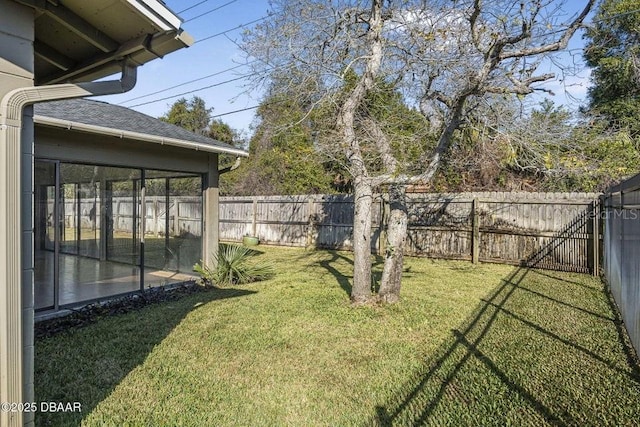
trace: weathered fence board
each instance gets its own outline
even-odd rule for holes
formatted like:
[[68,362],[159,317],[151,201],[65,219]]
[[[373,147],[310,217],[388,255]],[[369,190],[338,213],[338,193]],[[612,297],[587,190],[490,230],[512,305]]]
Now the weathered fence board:
[[[188,196],[171,196],[169,205],[167,209],[165,196],[147,196],[145,210],[145,235],[165,236],[168,224],[168,232],[170,236],[182,236],[187,235],[200,236],[202,232],[202,203],[200,197]],[[100,229],[100,221],[101,215],[95,215],[96,210],[101,210],[100,198],[92,201],[79,200],[67,197],[62,205],[62,214],[64,218],[65,228],[75,228],[79,226],[83,228]],[[135,221],[134,208],[137,204],[129,197],[114,197],[110,199],[108,216],[112,222],[114,232],[131,232],[140,225]],[[50,202],[50,210],[53,211],[53,202]]]
[[604,273],[610,287],[613,297],[617,304],[632,343],[638,355],[640,355],[640,174],[609,190],[604,198],[603,207],[604,238],[603,242],[604,258]]
[[[480,192],[449,194],[410,194],[408,202],[408,237],[405,250],[410,255],[534,265],[539,267],[584,272],[594,271],[594,253],[598,253],[597,244],[599,233],[594,241],[593,211],[598,194],[588,193],[516,193]],[[244,235],[256,235],[263,243],[288,246],[308,246],[339,249],[352,249],[353,198],[346,196],[310,196],[230,197],[222,197],[220,204],[220,235],[222,241],[240,241]],[[379,196],[374,199],[372,218],[372,251],[380,253],[384,248],[385,199]]]

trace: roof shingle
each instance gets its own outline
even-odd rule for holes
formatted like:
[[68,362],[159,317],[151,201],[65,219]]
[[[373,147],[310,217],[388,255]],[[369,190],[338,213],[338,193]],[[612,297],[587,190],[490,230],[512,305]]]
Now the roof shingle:
[[231,145],[195,133],[128,108],[94,100],[84,99],[72,99],[35,104],[34,109],[34,115],[77,123],[108,128],[117,130],[134,132],[208,145],[224,149],[234,149]]

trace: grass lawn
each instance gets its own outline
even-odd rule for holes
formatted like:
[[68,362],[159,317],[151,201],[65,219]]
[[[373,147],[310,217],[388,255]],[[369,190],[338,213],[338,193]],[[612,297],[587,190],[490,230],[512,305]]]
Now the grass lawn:
[[269,281],[191,295],[180,300],[155,305],[36,341],[36,401],[82,402],[82,413],[37,413],[36,425],[218,426],[223,425],[456,425],[637,425],[640,415],[640,369],[634,362],[602,284],[591,276],[515,268],[510,266],[409,258],[406,263],[401,303],[393,306],[351,308],[348,303],[351,263],[350,253],[257,247],[264,253],[258,257],[276,262],[277,276]]

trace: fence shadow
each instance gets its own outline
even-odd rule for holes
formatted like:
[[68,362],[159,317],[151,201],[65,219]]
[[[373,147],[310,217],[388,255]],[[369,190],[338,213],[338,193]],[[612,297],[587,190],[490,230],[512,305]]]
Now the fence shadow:
[[[611,384],[625,384],[629,390],[640,388],[639,370],[630,357],[630,347],[621,353],[619,341],[594,342],[594,335],[601,339],[604,334],[596,335],[577,331],[607,329],[608,336],[615,336],[616,322],[605,304],[602,311],[582,310],[577,302],[560,304],[561,297],[551,299],[541,298],[538,293],[523,292],[524,288],[544,289],[546,293],[557,291],[567,299],[566,288],[562,282],[542,279],[525,266],[513,270],[489,296],[485,298],[463,325],[451,331],[451,335],[410,381],[399,388],[400,392],[384,404],[377,407],[375,416],[370,420],[369,425],[481,425],[489,420],[496,425],[520,424],[585,425],[604,425],[612,421],[610,411],[619,411],[614,404],[611,409],[606,402],[589,407],[591,402],[602,400],[591,396],[607,396]],[[624,419],[623,413],[616,413],[613,419],[619,416]],[[606,297],[601,294],[597,296],[601,301]],[[570,318],[574,323],[565,323]]]
[[[587,273],[593,271],[598,263],[594,263],[594,258],[601,256],[593,252],[594,244],[588,244],[587,248],[580,247],[576,245],[576,238],[583,237],[590,243],[586,236],[592,235],[592,239],[600,239],[599,230],[593,230],[593,219],[597,212],[596,206],[592,206],[584,210],[578,215],[550,240],[547,244],[543,246],[521,262],[521,266],[528,267],[555,270],[581,272]],[[577,251],[583,251],[586,249],[588,260],[587,264],[591,266],[592,271],[586,268],[582,268],[571,262],[567,262],[567,259],[572,259]]]
[[[634,423],[632,414],[625,415],[625,410],[609,403],[607,381],[627,385],[631,391],[640,387],[640,371],[630,346],[624,346],[622,352],[619,340],[625,342],[619,323],[605,290],[598,284],[562,273],[567,279],[541,274],[534,274],[533,268],[542,264],[567,240],[584,229],[585,222],[591,219],[590,212],[585,212],[512,271],[478,306],[466,322],[452,331],[449,337],[425,362],[420,370],[387,401],[376,408],[376,414],[369,420],[368,425],[483,425],[489,420],[496,425],[521,424],[594,425]],[[591,399],[594,394],[602,394],[603,399]],[[640,394],[635,400],[640,403]],[[606,338],[616,336],[618,340]]]

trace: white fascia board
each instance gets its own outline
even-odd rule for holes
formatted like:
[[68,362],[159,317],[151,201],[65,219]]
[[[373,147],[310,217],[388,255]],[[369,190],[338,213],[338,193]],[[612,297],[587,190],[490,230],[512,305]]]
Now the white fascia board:
[[47,117],[38,115],[33,117],[34,123],[47,126],[96,134],[111,136],[123,139],[124,138],[140,141],[172,146],[211,153],[219,153],[228,154],[240,157],[248,157],[248,152],[231,147],[222,147],[201,143],[173,138],[169,138],[142,133],[92,125]]
[[163,4],[156,0],[126,0],[127,3],[137,10],[148,19],[164,31],[178,30],[182,24],[182,20]]

